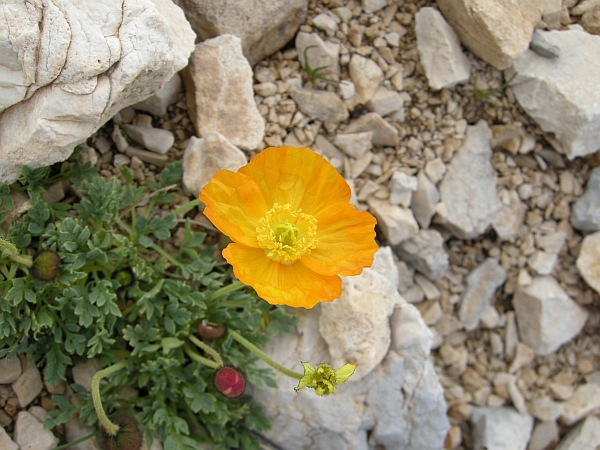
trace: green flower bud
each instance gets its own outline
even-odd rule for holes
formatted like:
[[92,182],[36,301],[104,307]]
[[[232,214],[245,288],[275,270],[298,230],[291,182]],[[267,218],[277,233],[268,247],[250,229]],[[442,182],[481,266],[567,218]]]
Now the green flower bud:
[[142,435],[137,420],[126,414],[125,414],[112,418],[111,421],[119,427],[115,435],[111,435],[102,428],[97,438],[98,445],[103,450],[139,450],[142,446],[143,442]]
[[336,370],[332,369],[330,365],[325,363],[319,364],[314,368],[308,363],[302,362],[304,369],[304,375],[300,380],[298,386],[294,389],[297,391],[305,387],[315,389],[316,394],[320,396],[325,396],[336,392],[336,385],[343,384],[354,372],[357,364],[347,364]]
[[31,275],[36,279],[49,282],[56,278],[58,271],[58,266],[60,265],[61,261],[57,253],[52,250],[44,250],[37,252],[33,259],[33,264],[30,268]]

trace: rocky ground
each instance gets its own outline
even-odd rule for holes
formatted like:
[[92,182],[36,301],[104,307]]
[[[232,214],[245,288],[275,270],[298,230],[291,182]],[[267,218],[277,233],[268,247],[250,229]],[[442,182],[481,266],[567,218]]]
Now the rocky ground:
[[[502,85],[509,77],[468,51],[446,55],[453,64],[454,87],[441,87],[450,82],[442,67],[428,69],[426,40],[418,43],[419,21],[425,29],[436,26],[435,1],[402,2],[368,11],[372,1],[310,0],[306,19],[294,41],[253,68],[253,102],[266,124],[265,135],[247,149],[242,141],[198,140],[194,123],[197,112],[188,110],[184,85],[176,79],[165,94],[166,111],[127,108],[89,139],[83,157],[97,165],[105,177],[119,177],[118,165],[130,166],[138,183],[144,184],[168,162],[182,159],[185,151],[219,149],[230,157],[222,165],[244,165],[237,146],[248,159],[263,147],[283,145],[309,146],[327,157],[353,186],[355,205],[377,216],[379,244],[392,246],[399,275],[399,290],[403,298],[417,307],[433,335],[432,360],[444,391],[450,426],[446,440],[447,449],[554,449],[592,449],[600,445],[599,419],[594,414],[600,410],[600,302],[599,245],[598,241],[600,184],[599,153],[571,159],[556,150],[556,138],[542,130],[515,98],[515,89]],[[24,448],[25,435],[43,434],[34,416],[53,407],[49,397],[55,389],[44,388],[35,367],[0,361],[0,425]],[[581,12],[599,3],[566,1],[553,26],[549,17],[541,27],[565,29],[568,24],[582,23],[590,33],[597,32]],[[192,198],[203,182],[188,175],[181,202]],[[328,65],[322,75],[331,81],[310,77],[305,70],[305,54],[312,68]],[[6,436],[0,435],[0,448],[15,449]],[[188,156],[187,168],[208,164]],[[201,214],[196,215],[195,224],[212,229]],[[129,143],[114,125],[121,121],[128,136]],[[135,127],[154,127],[153,135]],[[52,433],[44,435],[48,442],[56,442]]]

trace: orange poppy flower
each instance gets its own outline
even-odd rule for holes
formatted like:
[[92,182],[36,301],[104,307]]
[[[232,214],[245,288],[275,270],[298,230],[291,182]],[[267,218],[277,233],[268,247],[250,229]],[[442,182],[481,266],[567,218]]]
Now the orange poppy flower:
[[282,147],[268,148],[259,153],[245,166],[235,172],[220,170],[203,189],[199,197],[206,206],[204,213],[220,231],[233,240],[223,251],[223,256],[233,267],[234,274],[242,282],[253,287],[260,297],[272,304],[284,304],[289,306],[311,308],[319,302],[329,302],[341,295],[341,280],[338,275],[348,276],[361,274],[363,268],[370,267],[377,247],[374,240],[376,219],[366,212],[359,212],[349,202],[351,193],[348,185],[331,164],[309,148]]

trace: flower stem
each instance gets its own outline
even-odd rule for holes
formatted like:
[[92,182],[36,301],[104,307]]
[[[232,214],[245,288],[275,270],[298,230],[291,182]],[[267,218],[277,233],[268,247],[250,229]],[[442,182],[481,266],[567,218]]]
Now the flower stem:
[[176,209],[171,213],[175,215],[176,216],[184,212],[185,212],[202,203],[199,199],[195,199],[183,205]]
[[32,257],[28,255],[21,255],[18,250],[16,246],[9,241],[4,239],[0,238],[0,254],[5,254],[14,261],[18,263],[22,264],[28,267],[31,267],[33,263]]
[[108,435],[115,436],[119,430],[120,427],[112,422],[107,416],[105,412],[101,401],[99,383],[101,379],[110,375],[126,366],[126,362],[120,362],[99,371],[92,377],[92,382],[91,387],[93,404],[100,423]]
[[96,430],[90,434],[74,441],[72,441],[54,448],[54,450],[62,450],[67,449],[78,444],[94,437],[100,433],[100,430]]
[[205,301],[211,301],[219,297],[223,296],[241,289],[245,287],[246,285],[240,281],[236,281],[229,285],[221,288],[213,292]]
[[269,365],[283,374],[292,378],[300,380],[303,376],[303,375],[288,369],[279,364],[274,361],[257,347],[246,339],[236,332],[228,328],[228,332],[232,338],[245,347]]
[[184,344],[183,349],[186,354],[193,360],[209,367],[213,369],[218,369],[220,366],[215,362],[203,357],[199,355],[188,346],[190,345]]
[[181,267],[182,264],[175,259],[169,254],[161,247],[154,243],[152,243],[149,247],[156,251],[171,263],[177,267]]
[[211,347],[194,336],[191,335],[187,337],[190,341],[210,355],[215,361],[219,367],[223,366],[223,362],[221,357],[219,353]]

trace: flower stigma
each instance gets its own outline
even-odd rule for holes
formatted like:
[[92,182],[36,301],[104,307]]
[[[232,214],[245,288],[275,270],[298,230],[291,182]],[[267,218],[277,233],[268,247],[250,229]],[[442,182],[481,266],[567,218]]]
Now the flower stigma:
[[318,242],[315,238],[317,226],[317,219],[310,215],[303,213],[301,209],[292,210],[290,204],[281,205],[277,202],[259,221],[260,226],[256,228],[258,245],[264,249],[266,256],[283,264],[291,264],[308,253],[317,246]]

